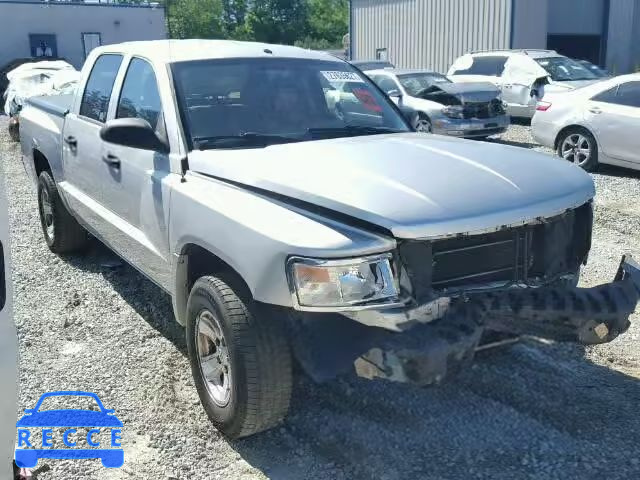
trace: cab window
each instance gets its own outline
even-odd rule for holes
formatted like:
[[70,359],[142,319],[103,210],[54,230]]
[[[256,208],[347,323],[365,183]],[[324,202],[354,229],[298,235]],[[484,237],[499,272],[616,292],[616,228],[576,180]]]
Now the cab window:
[[98,57],[94,64],[88,79],[82,99],[79,114],[102,123],[106,121],[107,112],[114,82],[122,61],[122,55],[106,54]]
[[146,61],[139,58],[133,58],[128,67],[123,84],[116,112],[116,118],[140,118],[146,120],[154,129],[158,130],[161,119],[161,102],[155,74],[151,65]]

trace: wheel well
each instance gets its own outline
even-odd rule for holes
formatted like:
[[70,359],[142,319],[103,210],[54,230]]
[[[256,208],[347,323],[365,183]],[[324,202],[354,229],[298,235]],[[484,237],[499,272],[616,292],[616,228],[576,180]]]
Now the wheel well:
[[37,178],[43,171],[51,171],[51,168],[47,159],[39,150],[34,150],[33,155],[34,165]]
[[226,281],[232,283],[236,288],[240,288],[245,291],[236,293],[245,293],[250,296],[251,292],[248,286],[242,277],[236,270],[223,260],[208,250],[196,244],[187,244],[182,249],[176,275],[176,290],[174,298],[175,303],[174,306],[176,318],[180,324],[185,325],[186,304],[191,290],[198,278],[208,275],[224,276]]
[[583,131],[588,133],[592,136],[594,135],[586,128],[582,126],[578,125],[571,125],[566,127],[565,127],[559,131],[555,139],[554,144],[554,151],[557,151],[559,142],[563,135],[570,131]]

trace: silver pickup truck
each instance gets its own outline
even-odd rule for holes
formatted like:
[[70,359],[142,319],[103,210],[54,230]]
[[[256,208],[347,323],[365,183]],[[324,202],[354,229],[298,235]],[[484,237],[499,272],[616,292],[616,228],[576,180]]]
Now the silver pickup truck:
[[[36,183],[42,228],[49,248],[57,253],[82,251],[90,232],[172,296],[176,321],[186,327],[186,339],[195,383],[204,408],[215,425],[229,437],[246,436],[274,426],[286,416],[291,393],[293,357],[315,380],[322,381],[355,370],[359,375],[428,385],[467,365],[487,331],[512,336],[526,334],[563,341],[597,343],[609,341],[627,329],[638,300],[638,266],[630,259],[623,260],[613,282],[586,290],[575,286],[590,249],[594,185],[589,175],[577,167],[553,157],[521,149],[414,132],[399,110],[376,85],[347,63],[328,55],[292,47],[241,42],[184,40],[119,44],[95,49],[87,59],[75,97],[33,98],[21,113],[21,143],[25,167]],[[356,101],[335,101],[334,90],[348,81]]]

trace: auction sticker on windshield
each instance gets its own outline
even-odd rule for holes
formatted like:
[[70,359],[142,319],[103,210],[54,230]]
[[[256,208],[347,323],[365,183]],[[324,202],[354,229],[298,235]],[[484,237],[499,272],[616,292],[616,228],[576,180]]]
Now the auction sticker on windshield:
[[[25,415],[17,421],[18,437],[15,453],[15,463],[22,468],[34,468],[40,459],[100,459],[104,467],[111,468],[122,467],[124,460],[124,452],[121,445],[123,423],[114,415],[114,410],[105,408],[97,395],[93,393],[80,391],[58,391],[43,394],[33,409],[25,409]],[[51,403],[56,402],[58,407],[64,408],[45,409],[43,402]]]
[[359,75],[354,72],[342,71],[321,71],[322,75],[330,82],[351,82],[364,83],[364,81]]

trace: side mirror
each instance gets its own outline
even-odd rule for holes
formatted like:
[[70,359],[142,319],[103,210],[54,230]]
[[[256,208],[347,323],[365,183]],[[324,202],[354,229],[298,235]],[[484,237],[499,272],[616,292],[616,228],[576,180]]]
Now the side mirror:
[[100,129],[100,138],[107,142],[128,147],[161,152],[166,153],[169,149],[165,141],[160,139],[149,123],[146,120],[138,118],[122,118],[110,120]]
[[387,92],[387,95],[391,98],[395,98],[399,99],[402,97],[402,93],[397,89],[392,89]]

